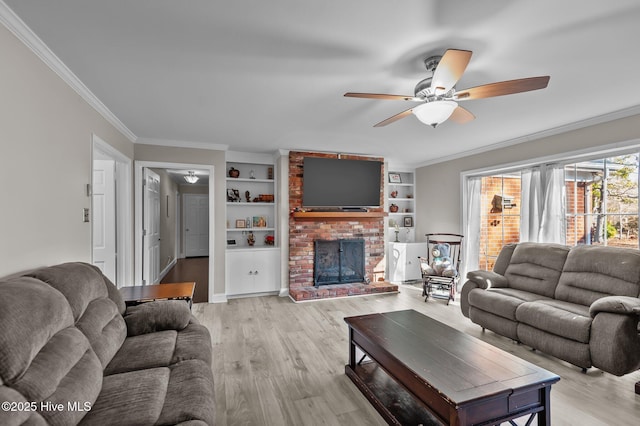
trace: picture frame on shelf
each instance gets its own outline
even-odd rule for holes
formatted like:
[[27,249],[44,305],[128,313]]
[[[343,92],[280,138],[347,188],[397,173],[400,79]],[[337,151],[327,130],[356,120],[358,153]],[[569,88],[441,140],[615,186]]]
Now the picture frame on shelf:
[[267,226],[267,220],[265,216],[253,216],[253,221],[252,219],[253,224],[253,228],[266,228]]
[[403,219],[403,223],[404,227],[410,228],[413,227],[413,217],[411,216],[405,216]]
[[247,226],[246,220],[244,219],[237,219],[235,223],[235,227],[238,228],[246,228]]
[[389,183],[402,183],[401,175],[398,173],[389,173],[388,175]]

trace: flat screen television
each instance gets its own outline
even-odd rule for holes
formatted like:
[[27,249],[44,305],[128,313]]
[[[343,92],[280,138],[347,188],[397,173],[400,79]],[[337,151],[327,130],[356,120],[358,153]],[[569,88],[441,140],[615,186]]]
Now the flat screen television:
[[353,160],[329,158],[305,157],[303,165],[303,186],[302,203],[303,207],[330,208],[353,208],[380,207],[380,200],[382,161]]

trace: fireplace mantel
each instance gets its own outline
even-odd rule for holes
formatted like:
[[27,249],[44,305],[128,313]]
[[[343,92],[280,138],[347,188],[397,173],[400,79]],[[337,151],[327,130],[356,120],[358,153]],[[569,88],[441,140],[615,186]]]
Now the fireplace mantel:
[[338,212],[320,211],[317,212],[312,211],[308,212],[294,212],[293,217],[297,220],[321,220],[326,219],[341,220],[345,219],[372,220],[378,219],[387,216],[387,213],[380,211],[371,212],[353,211],[354,212],[342,211]]

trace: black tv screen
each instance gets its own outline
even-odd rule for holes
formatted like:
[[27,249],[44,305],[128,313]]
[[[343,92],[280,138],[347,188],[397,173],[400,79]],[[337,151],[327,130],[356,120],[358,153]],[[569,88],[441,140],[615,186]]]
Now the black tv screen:
[[380,207],[380,197],[382,162],[378,161],[350,160],[328,158],[304,157],[302,207],[332,207],[336,208],[353,207]]

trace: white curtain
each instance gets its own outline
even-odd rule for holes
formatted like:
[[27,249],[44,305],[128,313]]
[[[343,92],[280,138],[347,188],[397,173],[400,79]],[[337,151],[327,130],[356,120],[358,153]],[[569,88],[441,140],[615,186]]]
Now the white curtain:
[[521,170],[521,209],[520,242],[537,242],[566,244],[566,219],[565,215],[566,205],[564,166],[555,164]]
[[546,167],[544,183],[544,200],[538,236],[538,242],[566,244],[566,199],[564,165],[551,165]]
[[521,171],[521,179],[520,238],[520,242],[537,242],[539,237],[540,225],[542,217],[544,202],[543,187],[543,175],[539,166],[531,169],[526,169]]
[[482,177],[471,177],[466,179],[466,228],[464,234],[464,256],[462,260],[460,275],[464,280],[466,276],[467,271],[473,271],[479,269],[480,240],[481,198],[481,189]]

